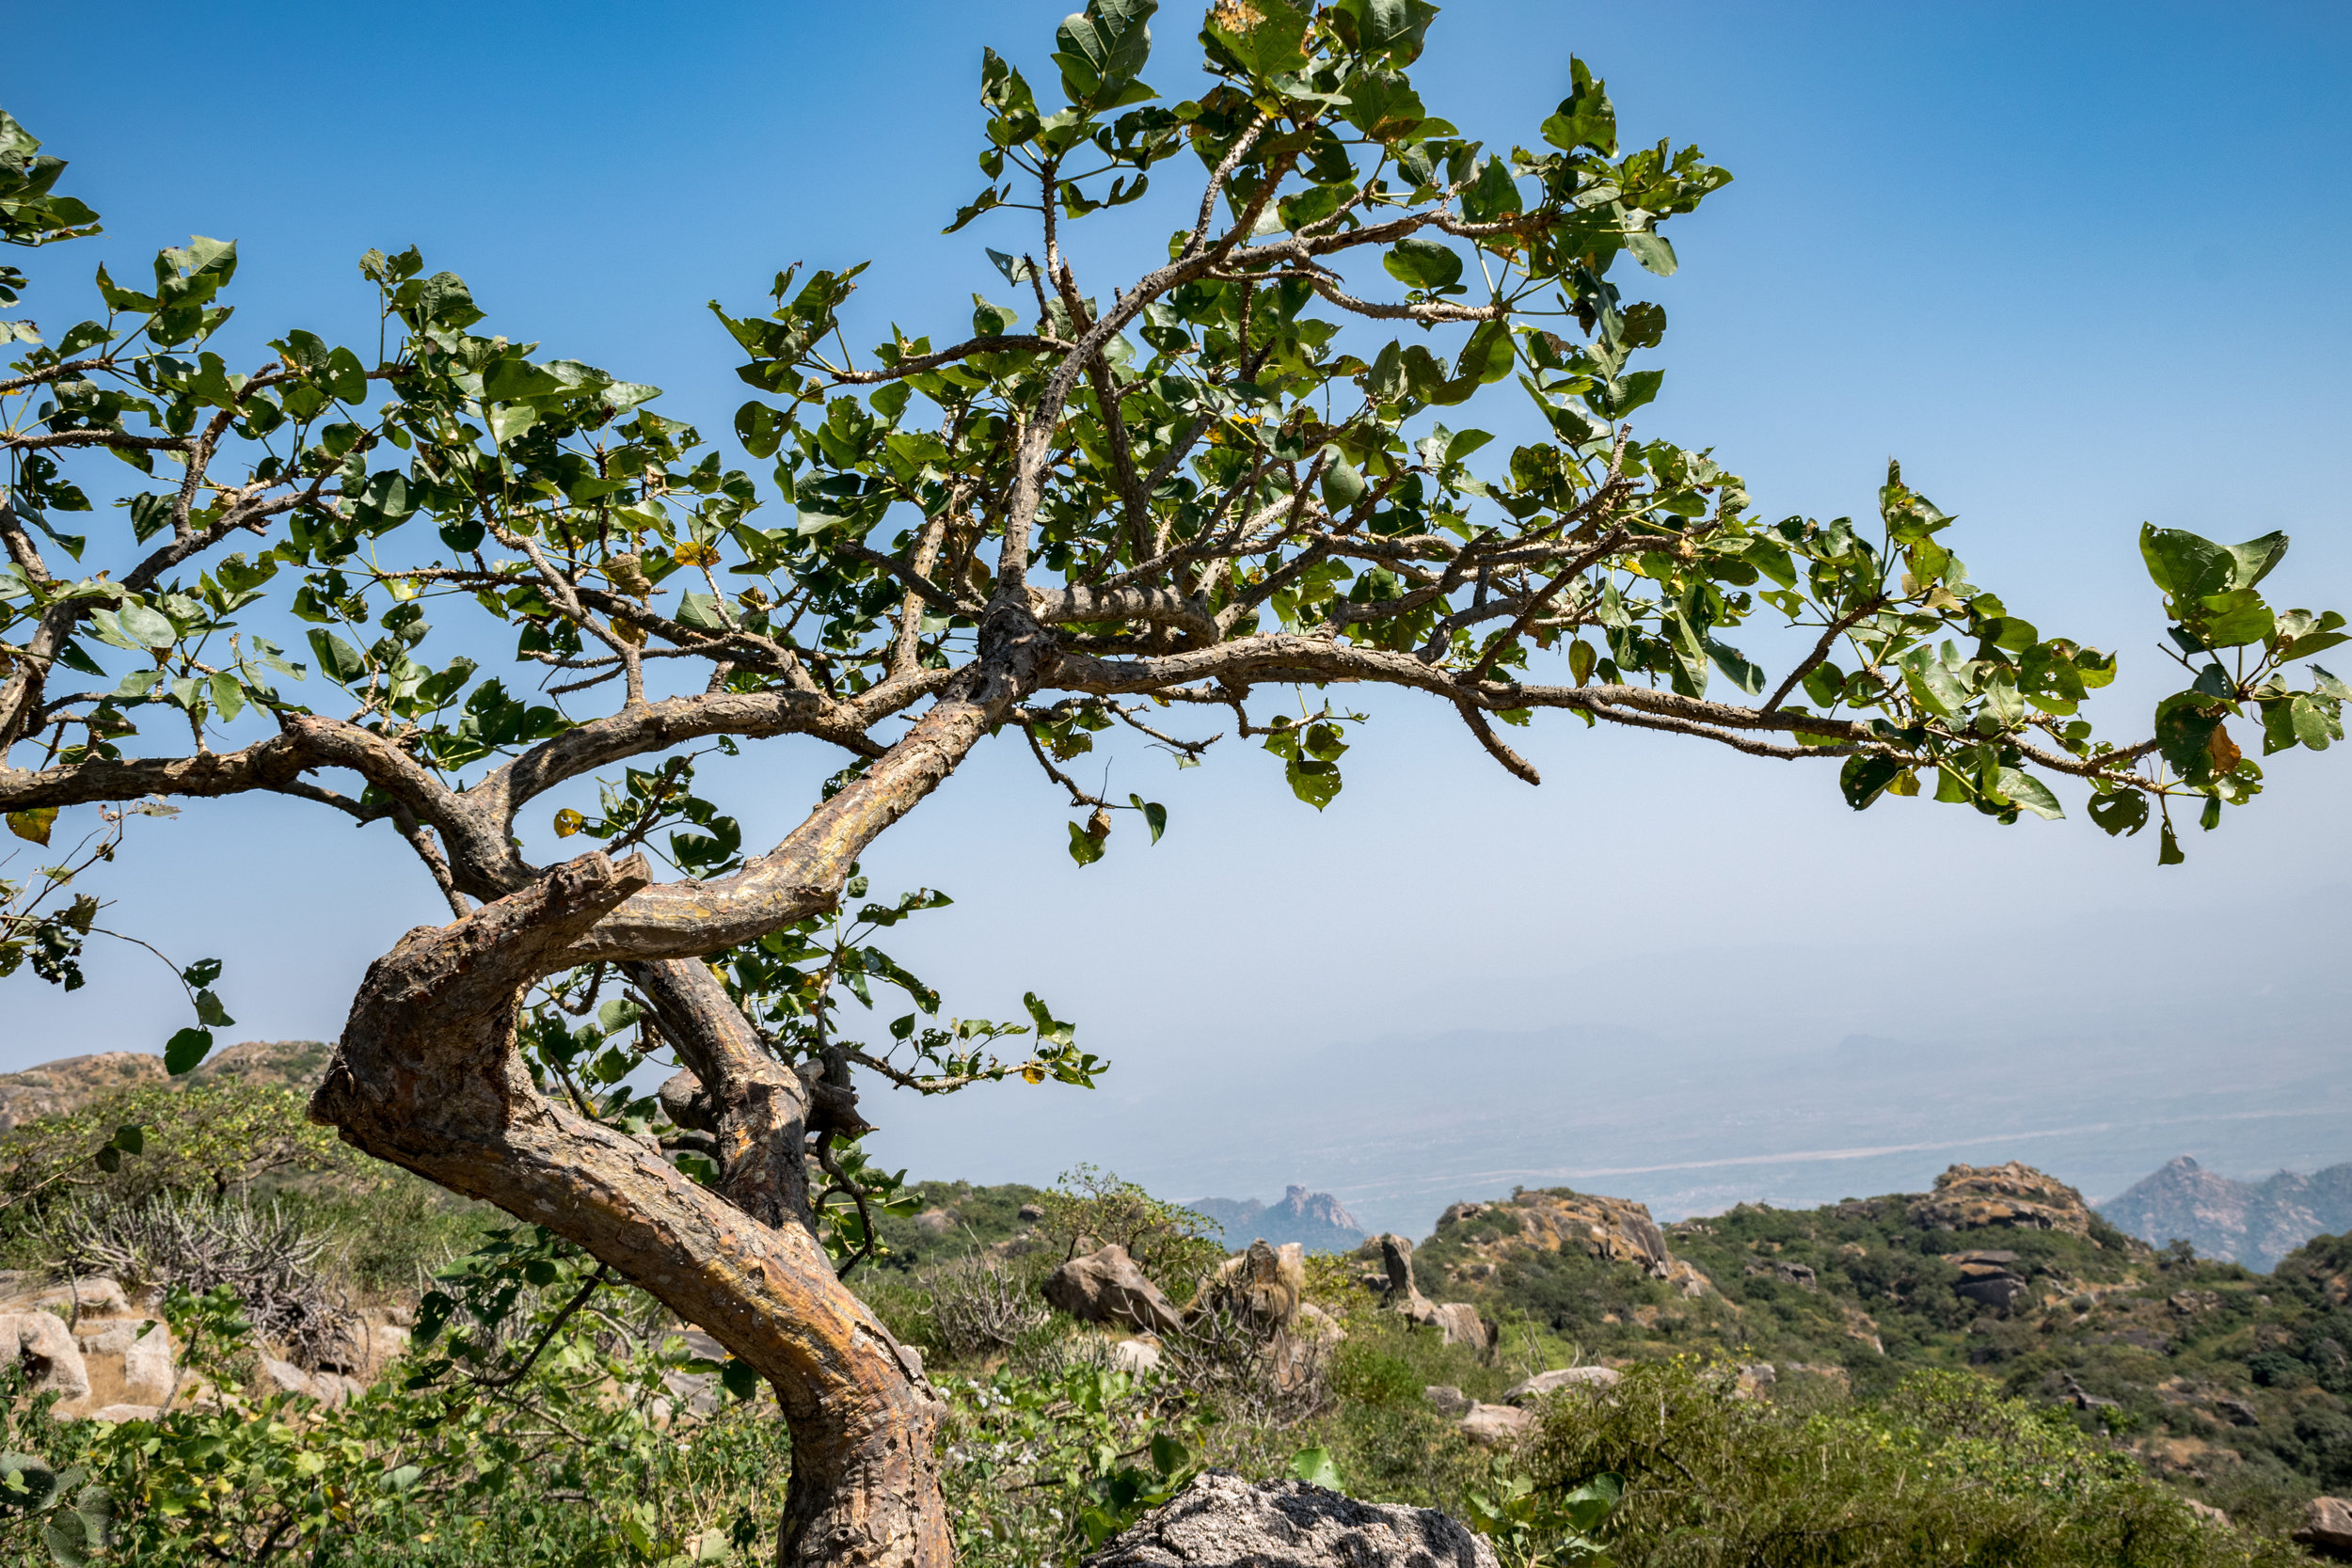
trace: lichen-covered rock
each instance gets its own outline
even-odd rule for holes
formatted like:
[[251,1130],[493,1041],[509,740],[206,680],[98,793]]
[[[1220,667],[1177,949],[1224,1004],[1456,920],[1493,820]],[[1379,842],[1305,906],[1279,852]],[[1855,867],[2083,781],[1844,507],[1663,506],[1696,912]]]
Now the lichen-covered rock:
[[1084,1561],[1083,1568],[1496,1568],[1497,1560],[1487,1542],[1437,1511],[1359,1502],[1334,1492],[1292,1480],[1257,1487],[1228,1472],[1210,1470],[1168,1504],[1152,1512]]
[[2014,1160],[2002,1165],[1980,1167],[1956,1164],[1937,1178],[1932,1192],[1912,1202],[1907,1214],[1912,1224],[1923,1229],[1959,1230],[1994,1227],[2054,1230],[2079,1237],[2089,1236],[2090,1212],[2078,1191]]
[[1110,1323],[1165,1336],[1182,1331],[1184,1320],[1170,1300],[1139,1270],[1122,1245],[1113,1243],[1064,1262],[1047,1278],[1042,1289],[1046,1301],[1082,1322]]
[[1387,1284],[1383,1293],[1383,1306],[1419,1326],[1438,1329],[1442,1343],[1464,1344],[1491,1356],[1499,1341],[1499,1324],[1480,1315],[1475,1307],[1468,1303],[1435,1304],[1421,1293],[1414,1277],[1411,1243],[1400,1235],[1385,1234],[1377,1238]]
[[1302,1243],[1291,1243],[1277,1247],[1262,1239],[1253,1241],[1248,1249],[1226,1259],[1206,1283],[1193,1310],[1224,1310],[1243,1318],[1262,1332],[1270,1334],[1289,1326],[1304,1300],[1305,1281]]

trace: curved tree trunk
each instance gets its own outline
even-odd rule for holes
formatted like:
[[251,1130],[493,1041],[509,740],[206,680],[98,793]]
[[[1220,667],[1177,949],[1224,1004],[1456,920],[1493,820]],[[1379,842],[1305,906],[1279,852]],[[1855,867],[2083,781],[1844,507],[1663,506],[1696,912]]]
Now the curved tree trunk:
[[567,1237],[712,1335],[773,1386],[793,1436],[793,1468],[780,1531],[778,1560],[788,1567],[949,1568],[953,1555],[932,1451],[943,1407],[914,1358],[837,1279],[809,1224],[800,1158],[808,1098],[796,1077],[766,1055],[711,973],[695,959],[637,966],[659,1019],[719,1104],[724,1194],[692,1183],[654,1148],[577,1116],[537,1091],[516,1053],[517,1010],[525,987],[566,962],[564,952],[591,927],[651,879],[641,856],[618,864],[594,852],[445,927],[419,927],[370,968],[310,1114],[361,1149]]

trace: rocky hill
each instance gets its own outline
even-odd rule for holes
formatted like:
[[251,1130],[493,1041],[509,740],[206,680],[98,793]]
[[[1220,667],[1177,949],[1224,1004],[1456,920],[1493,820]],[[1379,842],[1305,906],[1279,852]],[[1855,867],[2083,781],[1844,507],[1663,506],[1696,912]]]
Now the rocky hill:
[[[0,1074],[0,1134],[39,1117],[71,1113],[103,1094],[167,1081],[162,1056],[156,1053],[108,1052],[48,1062],[16,1073]],[[332,1055],[332,1046],[319,1041],[246,1041],[217,1051],[183,1079],[183,1083],[235,1080],[309,1087],[322,1076]]]
[[1420,1284],[1433,1299],[1472,1302],[1502,1323],[1506,1352],[1515,1322],[1531,1322],[1570,1339],[1588,1359],[1619,1366],[1694,1350],[1739,1359],[1762,1382],[1813,1379],[1858,1393],[1884,1390],[1921,1367],[1973,1368],[2013,1394],[2068,1409],[2079,1423],[2121,1436],[2153,1468],[2222,1493],[2255,1485],[2306,1493],[2352,1485],[2352,1236],[2317,1238],[2282,1258],[2267,1279],[2236,1263],[2161,1252],[2116,1227],[2066,1185],[2022,1164],[1951,1167],[1928,1194],[1897,1194],[1800,1211],[1742,1204],[1723,1214],[1658,1227],[1641,1204],[1560,1190],[1522,1191],[1505,1202],[1454,1204],[1416,1253]]
[[2176,1239],[2188,1241],[2201,1256],[2240,1262],[2256,1271],[2271,1271],[2281,1258],[2313,1237],[2352,1231],[2352,1164],[2339,1164],[2311,1175],[2283,1171],[2261,1182],[2241,1181],[2203,1168],[2192,1158],[2181,1155],[2101,1207],[2101,1213],[2121,1228],[2156,1246]]
[[1281,1201],[1268,1206],[1256,1199],[1200,1198],[1184,1205],[1216,1222],[1222,1227],[1224,1243],[1237,1250],[1261,1238],[1276,1245],[1297,1243],[1309,1253],[1350,1251],[1364,1243],[1365,1231],[1332,1194],[1311,1193],[1300,1185],[1289,1185]]

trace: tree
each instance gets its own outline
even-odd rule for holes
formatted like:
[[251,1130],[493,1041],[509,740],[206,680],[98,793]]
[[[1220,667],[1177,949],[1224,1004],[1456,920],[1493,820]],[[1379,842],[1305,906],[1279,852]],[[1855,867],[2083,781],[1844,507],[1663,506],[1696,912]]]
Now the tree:
[[[981,65],[984,188],[947,229],[1029,214],[1025,247],[988,253],[1018,305],[977,300],[969,333],[890,339],[856,359],[842,317],[860,268],[777,275],[767,313],[718,314],[746,356],[735,439],[772,488],[653,404],[656,389],[490,335],[465,283],[409,251],[363,259],[385,328],[372,351],[286,330],[237,372],[220,347],[235,245],[203,238],[160,253],[150,291],[97,277],[103,315],[28,344],[8,381],[0,803],[17,834],[45,843],[61,811],[266,791],[398,832],[448,900],[452,923],[410,931],[369,970],[312,1113],[358,1148],[552,1228],[715,1336],[777,1390],[796,1448],[778,1548],[783,1562],[944,1563],[950,1554],[930,1454],[939,1407],[918,1368],[835,1276],[863,1242],[857,1069],[928,1093],[1013,1076],[1086,1084],[1099,1066],[1034,996],[1031,1023],[927,1022],[939,999],[864,940],[938,896],[867,905],[857,857],[992,739],[1015,735],[1073,804],[1067,852],[1090,864],[1127,811],[1160,836],[1160,805],[1095,795],[1061,767],[1116,725],[1193,764],[1225,733],[1273,752],[1296,796],[1319,809],[1338,793],[1352,724],[1332,688],[1375,682],[1443,702],[1503,768],[1538,782],[1500,732],[1545,710],[1831,767],[1852,806],[1925,792],[1999,820],[2062,815],[2054,778],[2088,787],[2091,818],[2113,834],[2160,819],[2161,860],[2179,859],[2171,806],[2193,801],[2208,826],[2261,786],[2228,721],[2257,721],[2265,752],[2340,738],[2342,682],[2287,667],[2344,640],[2342,616],[2270,609],[2258,588],[2287,547],[2278,533],[2233,547],[2151,528],[2141,543],[2188,680],[2137,744],[2099,741],[2077,711],[2115,659],[2039,629],[1965,577],[1941,513],[1890,467],[1876,523],[1756,520],[1742,484],[1704,451],[1634,436],[1665,313],[1621,292],[1627,269],[1677,265],[1661,228],[1728,181],[1691,148],[1620,149],[1613,107],[1582,62],[1534,150],[1484,150],[1426,109],[1408,78],[1436,9],[1424,0],[1217,0],[1199,32],[1208,90],[1174,104],[1144,84],[1153,0],[1094,0],[1057,32],[1057,107],[992,51]],[[694,764],[788,736],[847,753],[803,823],[756,855],[693,782]],[[1063,245],[1064,226],[1146,197],[1178,184],[1166,259],[1090,294]],[[14,121],[0,122],[0,215],[16,244],[70,239],[96,223]],[[598,818],[564,810],[552,828],[604,846],[548,867],[525,860],[516,823],[559,784],[619,768]],[[60,531],[103,452],[149,477],[102,546],[111,569],[73,577],[88,544]],[[95,913],[39,876],[8,889],[7,942],[70,957]],[[1550,435],[1472,467],[1490,436],[1438,421],[1512,382]],[[514,670],[437,657],[429,612],[514,630]],[[1767,610],[1816,639],[1775,682],[1732,639]],[[883,1042],[847,1038],[837,1010],[882,979],[916,999]],[[614,1085],[656,1043],[691,1069],[653,1106]],[[305,622],[309,660],[290,660],[262,614]],[[639,1132],[687,1125],[697,1151],[667,1158]],[[192,1027],[171,1052],[183,1069],[210,1042]],[[993,1043],[1035,1030],[1026,1060],[1000,1059]],[[1267,690],[1319,693],[1270,716]],[[544,701],[503,685],[537,673]]]

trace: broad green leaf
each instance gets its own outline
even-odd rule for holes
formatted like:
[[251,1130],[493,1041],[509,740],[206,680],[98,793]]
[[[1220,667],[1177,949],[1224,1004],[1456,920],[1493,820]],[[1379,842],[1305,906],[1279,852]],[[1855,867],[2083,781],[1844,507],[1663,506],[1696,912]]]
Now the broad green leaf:
[[1839,783],[1841,790],[1849,804],[1856,810],[1867,809],[1903,769],[1901,764],[1883,755],[1867,754],[1850,757],[1841,768]]
[[2093,795],[2088,806],[2088,812],[2092,821],[2109,835],[2130,836],[2145,827],[2150,816],[2150,809],[2146,796],[2137,790],[2123,789]]
[[167,648],[172,645],[178,635],[169,619],[147,604],[135,599],[125,599],[116,611],[116,619],[125,634],[146,647]]
[[1089,865],[1101,860],[1104,852],[1104,841],[1088,832],[1084,825],[1076,822],[1067,824],[1069,831],[1068,854],[1080,866]]
[[2238,563],[2232,552],[2197,535],[2177,530],[2161,530],[2144,524],[2140,537],[2140,548],[2153,582],[2176,601],[2192,602],[2207,594],[2220,593],[2232,586]]
[[1606,93],[1604,82],[1594,79],[1582,59],[1571,56],[1572,92],[1540,126],[1539,133],[1551,146],[1572,152],[1588,148],[1605,157],[1614,157],[1617,145],[1616,121],[1613,107]]
[[208,1029],[190,1027],[176,1032],[167,1043],[164,1056],[167,1073],[175,1077],[183,1075],[200,1064],[213,1047],[214,1037]]
[[1203,37],[1218,42],[1248,73],[1261,80],[1301,70],[1307,64],[1303,41],[1308,24],[1307,11],[1283,0],[1228,0],[1211,8]]
[[2016,768],[2003,767],[1998,775],[2000,793],[2018,806],[2046,819],[2060,819],[2064,814],[2060,804],[2053,793],[2036,778]]
[[1445,244],[1415,235],[1406,237],[1383,255],[1383,265],[1391,276],[1415,289],[1446,288],[1459,281],[1464,268],[1461,257]]
[[1335,1458],[1327,1448],[1319,1446],[1302,1449],[1294,1454],[1288,1466],[1290,1474],[1302,1481],[1334,1491],[1343,1490],[1343,1484]]

